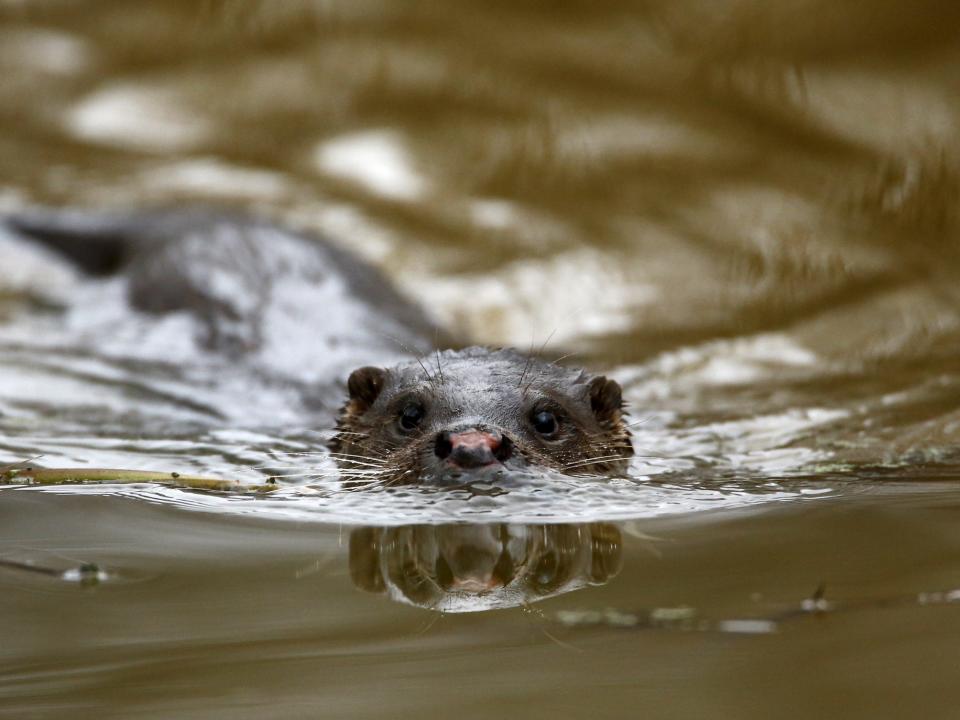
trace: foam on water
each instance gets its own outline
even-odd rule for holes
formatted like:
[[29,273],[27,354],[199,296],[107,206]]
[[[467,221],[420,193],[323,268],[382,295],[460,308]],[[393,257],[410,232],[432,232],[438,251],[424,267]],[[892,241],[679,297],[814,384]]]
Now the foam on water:
[[427,189],[427,182],[414,168],[409,154],[401,137],[395,132],[387,130],[373,130],[337,137],[319,144],[314,150],[314,163],[319,171],[354,183],[377,195],[394,200],[412,201],[420,198]]

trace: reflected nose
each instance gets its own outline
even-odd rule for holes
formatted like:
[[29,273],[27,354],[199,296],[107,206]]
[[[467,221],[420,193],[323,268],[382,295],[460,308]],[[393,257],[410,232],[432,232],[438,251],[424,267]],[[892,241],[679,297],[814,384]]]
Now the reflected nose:
[[435,445],[435,453],[440,459],[444,459],[456,466],[464,469],[477,468],[504,461],[511,456],[512,442],[499,431],[471,428],[466,430],[454,432],[445,431],[438,434]]

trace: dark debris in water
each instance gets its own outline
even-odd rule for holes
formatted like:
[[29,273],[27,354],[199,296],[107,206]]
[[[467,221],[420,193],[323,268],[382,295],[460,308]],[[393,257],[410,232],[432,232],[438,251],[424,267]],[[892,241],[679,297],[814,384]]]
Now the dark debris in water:
[[94,563],[87,562],[63,570],[30,562],[0,559],[0,569],[18,572],[31,573],[48,577],[69,583],[75,583],[83,587],[94,587],[108,580],[111,576]]
[[199,490],[226,492],[262,493],[273,491],[277,486],[275,481],[257,485],[211,477],[186,475],[176,472],[161,472],[136,470],[101,468],[46,468],[35,466],[24,466],[21,462],[0,467],[0,485],[21,485],[36,486],[87,484],[117,484],[150,483]]

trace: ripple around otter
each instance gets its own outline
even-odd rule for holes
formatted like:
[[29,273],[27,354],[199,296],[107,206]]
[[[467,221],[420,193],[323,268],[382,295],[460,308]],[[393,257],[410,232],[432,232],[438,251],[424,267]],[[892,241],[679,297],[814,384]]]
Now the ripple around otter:
[[[61,352],[29,339],[30,327],[14,326],[20,337],[0,353],[0,364],[12,371],[0,377],[4,401],[0,418],[2,463],[35,458],[46,467],[122,468],[221,477],[255,485],[276,477],[278,489],[266,496],[220,494],[145,484],[62,486],[29,489],[51,495],[80,493],[128,498],[201,512],[320,523],[381,525],[512,522],[552,523],[643,519],[758,507],[763,504],[805,501],[861,492],[865,487],[836,449],[848,438],[857,413],[852,407],[803,407],[808,398],[790,395],[774,403],[757,401],[745,413],[685,411],[685,396],[710,389],[699,375],[664,367],[663,363],[621,368],[616,374],[627,380],[633,413],[635,457],[626,478],[576,478],[543,474],[500,477],[491,485],[478,482],[458,488],[429,486],[345,488],[324,446],[332,433],[326,408],[336,406],[339,390],[319,402],[317,421],[309,426],[295,395],[268,383],[255,387],[249,379],[198,363],[182,367],[112,358],[93,351]],[[924,404],[944,394],[943,382],[931,388],[924,376],[914,391],[880,401],[886,403]],[[675,396],[665,402],[654,397],[668,376]],[[713,407],[725,407],[722,387],[713,390]],[[267,427],[242,423],[266,417],[275,421]],[[860,436],[852,446],[868,444]],[[740,362],[734,353],[727,364]]]
[[[750,507],[764,503],[804,500],[833,494],[831,486],[789,479],[823,456],[807,448],[778,448],[818,421],[816,413],[789,413],[722,423],[706,422],[677,429],[668,414],[647,414],[634,436],[638,452],[658,452],[635,458],[625,479],[518,473],[452,487],[421,486],[345,488],[324,446],[332,431],[298,427],[224,427],[218,417],[242,417],[236,383],[228,378],[191,389],[192,373],[178,379],[167,378],[163,367],[140,366],[134,370],[110,359],[56,355],[25,370],[22,347],[4,352],[3,363],[18,368],[19,383],[30,377],[31,403],[23,400],[23,385],[7,387],[0,446],[5,463],[34,458],[44,467],[101,467],[197,474],[232,479],[253,485],[275,477],[278,488],[269,495],[225,494],[145,484],[66,485],[19,489],[15,485],[0,491],[105,495],[212,513],[306,522],[379,525],[511,522],[554,523],[637,519]],[[284,419],[295,415],[268,386],[258,402]],[[95,381],[101,389],[97,405],[83,387]],[[762,442],[749,429],[758,423],[763,426]],[[70,388],[76,386],[78,400],[74,406]]]
[[[198,438],[50,437],[23,434],[6,438],[0,446],[8,457],[42,457],[48,466],[118,467],[189,472],[261,483],[268,477],[276,478],[278,489],[268,495],[214,493],[146,484],[65,485],[30,488],[24,491],[54,494],[92,494],[128,498],[204,512],[321,523],[389,525],[465,522],[574,522],[639,519],[751,507],[764,503],[807,500],[834,495],[833,484],[733,470],[719,455],[711,464],[703,457],[677,455],[668,459],[637,458],[626,478],[580,478],[542,473],[523,475],[517,473],[456,486],[419,486],[344,488],[338,477],[336,468],[322,446],[324,434],[308,431],[278,435],[250,429],[211,430]],[[703,450],[695,432],[687,450]],[[651,442],[658,432],[649,430],[639,437]],[[683,435],[673,439],[679,452]]]
[[741,481],[717,481],[715,488],[701,484],[651,484],[636,480],[571,480],[532,478],[509,489],[487,484],[474,484],[461,488],[390,488],[360,492],[314,486],[280,490],[266,498],[243,495],[230,496],[152,485],[115,485],[46,487],[35,491],[58,494],[104,494],[206,512],[247,515],[264,518],[330,524],[371,524],[380,526],[461,522],[504,522],[551,523],[645,519],[705,511],[738,509],[774,501],[805,500],[832,495],[831,488],[791,488],[777,483]]

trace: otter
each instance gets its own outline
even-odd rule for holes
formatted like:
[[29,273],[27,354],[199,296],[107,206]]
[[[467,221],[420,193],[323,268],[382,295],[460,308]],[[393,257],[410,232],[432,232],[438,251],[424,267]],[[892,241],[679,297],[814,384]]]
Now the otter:
[[[281,228],[266,220],[197,208],[110,215],[73,211],[39,210],[7,216],[3,224],[15,234],[57,251],[93,277],[122,276],[134,328],[150,325],[144,318],[176,313],[194,318],[195,345],[229,370],[282,378],[285,384],[324,398],[322,404],[334,413],[340,402],[327,404],[346,374],[347,402],[340,407],[330,451],[346,479],[382,485],[469,480],[544,468],[572,475],[622,474],[633,452],[620,386],[613,380],[509,350],[474,347],[439,352],[437,344],[454,344],[445,332],[435,331],[425,311],[403,297],[380,272],[322,238]],[[120,349],[142,358],[153,345],[136,340]],[[364,366],[350,372],[358,357],[388,359],[384,367]],[[430,364],[401,358],[430,352]],[[173,356],[165,335],[158,351]]]
[[433,370],[421,361],[411,361],[391,368],[363,367],[352,372],[348,380],[349,399],[342,408],[330,450],[346,475],[378,484],[390,485],[431,480],[440,482],[482,477],[540,467],[575,475],[622,474],[634,453],[619,384],[611,379],[543,361],[510,349],[471,348],[438,352]]

